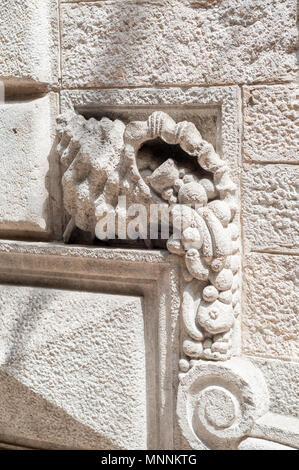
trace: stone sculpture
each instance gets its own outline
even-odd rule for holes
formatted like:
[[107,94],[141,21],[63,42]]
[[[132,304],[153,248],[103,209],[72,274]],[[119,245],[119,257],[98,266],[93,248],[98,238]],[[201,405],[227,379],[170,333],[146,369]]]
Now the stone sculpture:
[[[185,356],[179,364],[183,373],[189,369],[189,359],[225,360],[232,356],[232,334],[235,318],[239,313],[238,282],[239,260],[238,226],[235,222],[237,214],[236,186],[231,178],[229,168],[214,150],[213,146],[203,139],[193,123],[183,122],[177,124],[164,112],[154,112],[145,122],[132,122],[125,126],[119,119],[113,122],[106,118],[98,121],[71,113],[59,118],[58,130],[60,141],[58,149],[61,159],[63,174],[62,182],[65,208],[72,218],[70,224],[96,234],[97,222],[111,210],[117,212],[118,195],[126,195],[129,204],[142,203],[148,208],[153,203],[167,204],[170,208],[172,228],[184,225],[181,239],[171,235],[167,243],[168,251],[185,259],[184,279],[185,285],[182,302],[182,315],[186,334],[183,346]],[[171,145],[177,144],[210,176],[201,178],[192,172],[189,161],[177,162],[170,157],[159,165],[151,155],[145,154],[139,161],[137,154],[144,143],[157,138]]]

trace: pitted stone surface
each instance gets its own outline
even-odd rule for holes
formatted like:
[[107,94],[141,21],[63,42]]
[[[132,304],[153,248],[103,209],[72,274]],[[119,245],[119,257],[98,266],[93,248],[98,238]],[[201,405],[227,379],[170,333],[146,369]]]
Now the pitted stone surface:
[[296,450],[294,449],[289,447],[275,442],[259,438],[247,438],[241,442],[238,448],[238,450],[253,450],[257,451],[264,450],[276,450],[280,451],[287,450]]
[[114,443],[100,435],[91,428],[81,423],[70,415],[62,408],[44,399],[42,395],[33,392],[31,388],[26,386],[6,373],[0,370],[0,391],[1,395],[0,406],[1,413],[0,422],[0,441],[27,446],[33,448],[50,450],[55,449],[110,449],[116,450],[120,448]]
[[19,79],[39,82],[54,83],[58,81],[59,69],[58,60],[59,56],[58,51],[58,21],[57,0],[1,0],[1,14],[0,37],[1,48],[0,55],[0,78]]
[[219,387],[210,387],[206,389],[200,397],[201,406],[203,406],[202,401],[204,401],[204,413],[205,417],[210,424],[216,428],[220,428],[223,429],[232,425],[236,418],[236,404],[233,396],[226,390]]
[[299,386],[299,364],[295,362],[281,361],[272,359],[252,358],[251,359],[263,373],[267,384],[270,396],[270,411],[275,413],[294,416],[299,418],[298,390]]
[[242,216],[246,249],[249,251],[251,249],[283,251],[298,250],[299,232],[299,200],[298,195],[299,183],[299,172],[298,168],[290,165],[245,165],[242,174]]
[[[26,392],[10,400],[10,384],[7,377],[4,381],[0,401],[2,425],[0,431],[41,441],[49,441],[56,445],[95,448],[100,448],[107,441],[112,447],[129,448],[146,448],[147,444],[144,324],[142,298],[86,292],[1,285],[0,290],[0,309],[1,313],[0,334],[1,351],[0,356],[1,370],[12,378],[11,383],[18,381],[20,391],[26,387]],[[41,409],[41,397],[45,406],[36,425],[36,419],[29,417],[36,414],[35,402],[38,402],[37,411]],[[16,416],[14,405],[15,400],[23,404]],[[68,426],[74,429],[78,429],[69,435]],[[69,417],[64,421],[63,413]]]
[[269,412],[256,421],[251,431],[251,436],[258,438],[266,439],[269,441],[274,441],[283,445],[289,446],[293,448],[299,448],[299,432],[298,419],[291,416],[286,416],[281,414],[277,414]]
[[[186,123],[178,128],[160,114],[167,113],[176,122],[192,122],[215,151],[212,163],[219,157],[226,163],[238,188],[242,176],[242,228],[245,244],[244,274],[245,286],[241,311],[238,249],[239,198],[231,208],[237,211],[234,227],[227,228],[229,213],[217,198],[219,182],[203,178],[197,186],[189,179],[178,183],[178,169],[169,160],[165,166],[141,169],[143,148],[135,154],[141,178],[166,201],[187,203],[201,200],[203,206],[212,198],[204,215],[219,257],[199,263],[197,253],[205,240],[193,223],[183,234],[182,244],[169,242],[173,253],[188,254],[184,276],[175,256],[162,250],[132,250],[3,240],[0,245],[0,446],[48,448],[125,449],[153,447],[157,442],[160,448],[194,448],[285,449],[298,446],[298,333],[296,283],[298,236],[298,203],[296,181],[298,126],[295,79],[296,0],[3,0],[0,33],[0,93],[2,80],[9,84],[6,97],[15,101],[0,105],[0,238],[49,240],[51,231],[61,235],[62,203],[58,186],[63,172],[53,168],[54,151],[47,161],[54,142],[53,121],[57,114],[57,94],[26,101],[37,82],[39,92],[57,89],[62,77],[61,110],[78,112],[97,126],[101,118],[120,119],[126,127],[130,121],[150,121],[149,137],[169,137],[183,136]],[[88,132],[84,144],[84,158],[95,152],[102,165],[107,156],[116,162],[110,147],[103,151],[100,134],[93,140]],[[198,292],[185,289],[185,283],[205,277],[205,263],[210,263],[212,288],[203,284]],[[61,161],[72,157],[78,143],[77,134],[70,140],[66,131],[60,150],[64,150]],[[199,141],[194,136],[187,141],[182,139],[183,148],[192,155]],[[205,360],[224,355],[231,347],[236,358],[220,363]],[[133,125],[126,136],[126,143],[134,144],[139,128]],[[231,242],[225,263],[220,249],[227,236]],[[119,295],[101,293],[107,288],[116,289]],[[244,164],[240,176],[241,135]],[[225,324],[218,324],[219,314],[226,313]],[[241,335],[246,359],[240,356]],[[178,417],[173,415],[178,392]],[[200,346],[192,351],[192,337]],[[223,177],[222,190],[228,188],[227,179]],[[213,304],[207,313],[203,301]],[[79,206],[84,198],[82,191],[78,196]],[[187,345],[183,356],[180,341]],[[58,36],[62,39],[60,58]],[[184,331],[191,336],[184,341]]]
[[0,105],[0,135],[1,139],[0,160],[0,183],[1,187],[0,210],[0,230],[7,230],[33,232],[41,232],[49,230],[49,215],[47,182],[49,166],[49,157],[55,136],[54,129],[58,103],[56,94],[51,93],[42,98],[24,102],[11,102]]
[[253,356],[289,358],[298,359],[298,315],[297,311],[298,301],[296,293],[296,270],[298,262],[296,256],[256,254],[251,254],[246,257],[245,264],[245,283],[246,303],[242,318],[242,332],[244,352]]
[[64,86],[81,87],[138,85],[149,84],[177,84],[250,83],[258,81],[286,80],[294,77],[296,64],[294,52],[297,38],[296,23],[296,0],[267,0],[263,2],[256,0],[230,0],[210,2],[177,1],[165,2],[160,0],[139,2],[105,2],[62,4],[62,73]]
[[298,156],[299,121],[298,110],[298,93],[295,86],[278,85],[280,86],[269,86],[245,87],[244,92],[244,155],[246,160],[266,162],[298,162]]

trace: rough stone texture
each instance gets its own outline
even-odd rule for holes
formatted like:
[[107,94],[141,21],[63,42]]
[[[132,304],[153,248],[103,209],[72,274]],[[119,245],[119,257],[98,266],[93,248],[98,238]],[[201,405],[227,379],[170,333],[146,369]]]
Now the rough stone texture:
[[229,0],[209,2],[205,1],[180,1],[168,2],[160,0],[153,2],[106,2],[62,4],[62,73],[64,86],[81,87],[138,85],[151,84],[178,84],[249,83],[267,80],[285,80],[294,77],[295,66],[296,28],[296,0],[267,0],[262,3],[258,0]]
[[287,446],[280,444],[272,441],[268,441],[264,439],[256,438],[248,438],[241,442],[241,443],[238,448],[238,450],[257,450],[255,451],[264,450],[295,450]]
[[55,120],[57,113],[57,94],[51,93],[45,97],[24,102],[8,102],[0,106],[0,135],[2,144],[0,151],[0,184],[1,188],[0,211],[0,231],[43,232],[49,229],[50,220],[48,201],[47,181],[49,166],[49,157],[55,136],[54,132]]
[[[13,257],[20,254],[22,259],[24,254],[31,256],[34,260],[35,255],[42,256],[48,261],[56,259],[56,268],[52,266],[50,271],[58,271],[57,264],[57,257],[60,257],[64,261],[60,267],[64,267],[63,272],[71,266],[71,270],[75,271],[74,261],[77,260],[81,269],[76,268],[79,274],[86,273],[91,274],[102,274],[96,271],[99,268],[94,265],[91,260],[106,260],[110,265],[113,261],[118,263],[125,262],[131,263],[135,269],[134,274],[137,278],[138,267],[141,262],[144,266],[148,264],[152,274],[151,278],[156,275],[156,270],[150,265],[153,263],[161,264],[168,263],[169,253],[164,250],[130,250],[121,248],[117,249],[92,247],[84,246],[68,245],[53,243],[20,242],[11,240],[2,240],[0,243],[0,255],[4,253],[9,254]],[[82,258],[88,259],[87,265],[82,265]],[[36,270],[38,268],[32,263],[29,267]],[[69,258],[69,263],[65,265],[65,258]],[[129,273],[125,271],[122,276],[126,277]],[[1,266],[4,270],[4,263],[2,259]]]
[[279,255],[251,254],[246,257],[245,264],[245,304],[242,319],[242,331],[244,352],[251,356],[288,358],[298,359],[298,317],[297,310],[298,300],[296,296],[296,275],[297,257],[293,256]]
[[147,442],[144,324],[141,298],[94,293],[2,285],[0,291],[1,326],[0,331],[1,395],[0,434],[13,435],[18,438],[34,439],[68,447],[109,448],[146,448]]
[[58,19],[57,0],[1,0],[1,14],[0,37],[1,48],[0,55],[0,78],[15,79],[21,79],[24,81],[29,81],[44,82],[52,84],[57,82],[59,74],[58,49]]
[[270,86],[244,87],[244,156],[246,160],[266,162],[298,162],[298,148],[297,144],[299,135],[298,96],[298,92],[295,85],[287,86]]
[[291,415],[295,417],[299,417],[298,391],[299,383],[299,364],[294,362],[290,362],[268,359],[250,358],[261,370],[265,378],[267,384],[270,397],[270,411],[287,415]]
[[0,450],[29,450],[29,448],[27,447],[23,447],[15,445],[4,443],[1,442],[0,445]]
[[242,217],[246,250],[259,250],[284,251],[298,250],[299,234],[299,202],[298,193],[299,171],[298,167],[282,165],[268,165],[264,166],[254,165],[245,165],[242,174]]

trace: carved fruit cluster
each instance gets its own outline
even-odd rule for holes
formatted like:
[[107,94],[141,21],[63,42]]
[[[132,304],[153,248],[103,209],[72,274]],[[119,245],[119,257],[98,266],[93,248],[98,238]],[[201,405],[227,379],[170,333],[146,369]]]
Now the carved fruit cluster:
[[[135,161],[137,152],[143,142],[158,137],[170,144],[179,144],[183,150],[196,159],[197,165],[212,175],[212,179],[205,178],[200,180],[194,176],[181,171],[172,159],[167,160],[151,174],[143,176],[147,184],[162,196],[171,205],[172,224],[174,229],[179,226],[184,228],[181,240],[173,234],[168,241],[167,246],[170,252],[184,257],[185,265],[184,277],[186,283],[183,295],[182,314],[186,336],[183,345],[183,350],[187,358],[198,359],[227,360],[232,355],[232,335],[235,318],[239,312],[238,292],[239,250],[238,227],[234,222],[237,210],[236,186],[231,178],[229,168],[216,152],[211,144],[204,140],[192,122],[183,122],[176,124],[174,120],[162,111],[151,114],[147,122],[135,122],[128,125],[124,135],[127,170],[130,174],[140,174]],[[187,371],[190,366],[188,359],[182,359],[180,363],[182,371]],[[199,306],[195,298],[199,295],[200,299]]]
[[[136,202],[148,205],[153,202],[162,202],[170,206],[171,221],[174,231],[167,243],[168,251],[184,258],[184,276],[185,284],[181,308],[185,334],[183,349],[185,356],[180,362],[181,370],[186,373],[192,363],[188,359],[226,360],[232,355],[232,335],[236,316],[239,312],[239,286],[238,282],[239,260],[239,247],[237,217],[237,188],[231,178],[229,168],[215,151],[212,145],[203,139],[192,122],[176,122],[164,112],[154,112],[147,121],[131,122],[126,126],[120,121],[114,121],[104,118],[99,122],[94,119],[87,120],[73,113],[59,119],[58,134],[60,140],[58,148],[63,170],[62,181],[65,207],[77,226],[94,233],[97,222],[108,206],[116,211],[117,196],[126,194],[129,204]],[[137,157],[143,143],[158,138],[170,145],[177,144],[193,159],[193,168],[197,166],[211,176],[201,178],[194,174],[186,162],[182,165],[170,158],[159,164],[150,158],[140,163]],[[183,228],[181,239],[176,237],[176,227]]]

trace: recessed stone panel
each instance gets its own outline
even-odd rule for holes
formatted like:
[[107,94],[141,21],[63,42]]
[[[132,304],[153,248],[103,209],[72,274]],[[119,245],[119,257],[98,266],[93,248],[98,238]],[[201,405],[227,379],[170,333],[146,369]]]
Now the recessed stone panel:
[[160,110],[166,112],[177,122],[181,120],[191,120],[196,126],[204,138],[213,144],[216,150],[229,164],[237,179],[239,179],[237,170],[240,158],[240,115],[239,111],[241,104],[240,92],[237,86],[217,87],[204,88],[200,87],[180,88],[146,88],[124,89],[86,90],[62,90],[61,95],[61,107],[63,112],[75,108],[77,112],[88,118],[93,117],[99,119],[104,116],[114,119],[120,119],[127,123],[133,120],[146,120],[152,112]]
[[186,85],[203,84],[248,83],[260,81],[288,80],[294,77],[296,66],[295,51],[297,34],[296,27],[296,0],[270,0],[266,2],[256,0],[212,1],[179,1],[170,2],[162,1],[102,2],[62,4],[61,8],[62,26],[62,73],[64,87],[131,86],[166,84],[179,84]]
[[50,442],[54,446],[81,448],[147,448],[145,337],[142,298],[98,293],[33,287],[19,287],[1,284],[0,293],[1,325],[0,330],[1,394],[0,433],[43,442]]
[[297,167],[289,165],[244,165],[242,173],[242,216],[246,250],[291,251],[298,251],[299,230],[298,215],[299,215],[298,196],[298,183],[299,171]]
[[[40,448],[91,448],[95,449],[132,448],[152,449],[172,447],[176,427],[174,397],[178,378],[179,344],[178,324],[180,305],[180,260],[163,250],[143,250],[74,246],[52,243],[23,242],[2,240],[0,244],[0,391],[2,398],[0,405],[0,442]],[[164,413],[168,420],[158,420]]]
[[0,37],[1,48],[0,55],[0,79],[8,79],[16,84],[19,79],[23,82],[30,82],[57,83],[59,74],[58,23],[58,0],[2,0],[1,5],[1,14]]
[[298,261],[297,256],[257,254],[249,254],[245,260],[245,302],[242,319],[242,332],[244,352],[253,356],[287,359],[291,358],[298,359],[298,335],[299,331],[298,322],[298,299],[296,293],[296,272]]
[[24,237],[28,233],[44,233],[50,231],[50,214],[48,194],[50,152],[55,138],[55,118],[58,112],[57,94],[51,93],[45,97],[21,102],[10,102],[0,105],[0,133],[2,145],[0,151],[0,182],[1,188],[0,211],[0,234],[8,231],[16,233],[22,232]]

